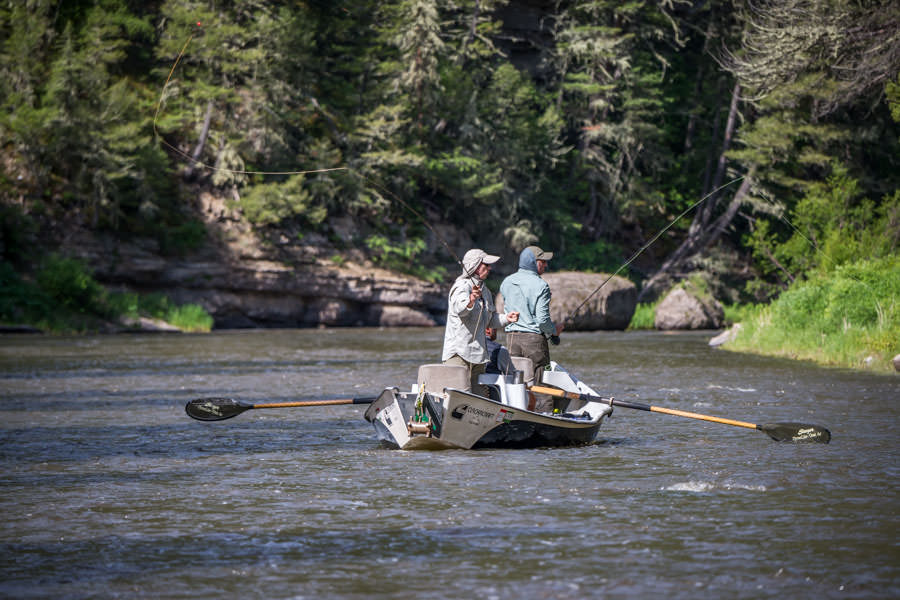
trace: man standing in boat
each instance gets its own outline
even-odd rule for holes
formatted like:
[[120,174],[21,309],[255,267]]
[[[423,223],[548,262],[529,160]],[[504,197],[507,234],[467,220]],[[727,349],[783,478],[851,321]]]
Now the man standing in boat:
[[471,249],[464,255],[462,263],[463,272],[455,281],[449,293],[447,322],[445,330],[442,358],[443,364],[458,365],[468,368],[472,393],[482,393],[477,383],[479,375],[485,372],[485,368],[489,358],[486,341],[485,328],[499,328],[518,321],[519,313],[514,311],[503,314],[497,314],[491,292],[484,286],[484,282],[491,270],[491,265],[499,260],[499,256],[490,255],[480,249]]
[[[520,253],[518,271],[505,278],[500,288],[505,308],[520,313],[520,319],[506,327],[506,345],[511,355],[526,357],[532,360],[534,367],[534,385],[540,385],[543,369],[550,364],[548,338],[559,336],[563,326],[554,324],[550,316],[551,291],[549,286],[541,277],[547,267],[547,263],[553,256],[553,252],[546,252],[536,246],[529,246]],[[534,398],[535,405],[531,409],[537,412],[550,412],[553,407],[553,401],[551,397],[538,396]]]

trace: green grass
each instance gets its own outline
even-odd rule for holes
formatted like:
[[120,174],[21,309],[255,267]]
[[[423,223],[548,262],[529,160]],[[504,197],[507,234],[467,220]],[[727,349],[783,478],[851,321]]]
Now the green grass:
[[165,321],[184,331],[205,332],[212,328],[213,318],[197,304],[176,305],[163,294],[142,295],[129,292],[114,292],[106,289],[93,278],[84,264],[77,260],[56,255],[47,255],[33,278],[22,277],[8,262],[0,262],[0,323],[32,326],[45,331],[60,333],[104,330],[124,317],[130,318],[149,317]]
[[742,329],[735,340],[723,347],[729,350],[790,357],[835,366],[891,371],[891,358],[900,353],[900,258],[890,257],[842,266],[815,279],[795,284],[771,304],[743,310],[736,319],[742,323]]
[[655,313],[659,300],[652,303],[639,303],[636,307],[635,312],[628,326],[627,330],[650,330],[654,329]]

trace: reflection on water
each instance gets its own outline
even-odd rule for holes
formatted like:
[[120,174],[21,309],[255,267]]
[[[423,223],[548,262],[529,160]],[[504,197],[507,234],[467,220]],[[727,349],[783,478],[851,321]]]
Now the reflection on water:
[[492,598],[799,597],[882,598],[900,595],[897,439],[900,379],[711,350],[703,333],[567,333],[553,356],[601,392],[625,399],[754,422],[803,421],[830,427],[832,444],[778,444],[756,431],[618,408],[595,445],[562,449],[404,452],[381,448],[357,405],[250,411],[228,421],[202,424],[185,416],[184,402],[202,396],[231,396],[250,403],[370,395],[387,386],[409,386],[419,363],[438,361],[442,329],[401,330],[356,329],[218,332],[213,334],[64,337],[7,336],[0,338],[0,464],[2,468],[0,597],[33,597]]

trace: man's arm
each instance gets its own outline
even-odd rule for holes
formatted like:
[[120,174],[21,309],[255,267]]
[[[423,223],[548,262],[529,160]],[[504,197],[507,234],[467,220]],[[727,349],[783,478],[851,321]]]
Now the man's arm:
[[469,307],[471,290],[466,282],[462,282],[454,285],[449,294],[448,309],[451,313],[462,316],[472,311],[474,304]]
[[550,316],[550,307],[551,293],[549,285],[545,285],[539,294],[536,305],[536,316],[541,332],[548,337],[557,334],[557,329]]

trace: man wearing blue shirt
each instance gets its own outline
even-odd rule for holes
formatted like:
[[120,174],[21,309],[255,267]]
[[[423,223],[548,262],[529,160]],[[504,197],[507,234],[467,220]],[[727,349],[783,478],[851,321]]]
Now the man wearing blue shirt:
[[[562,325],[555,325],[550,316],[551,291],[549,286],[541,277],[547,267],[547,263],[553,256],[553,252],[546,252],[536,246],[529,246],[520,253],[518,271],[505,278],[500,287],[505,310],[519,312],[519,317],[517,321],[506,326],[506,345],[511,355],[530,358],[534,366],[534,385],[540,384],[543,369],[550,364],[548,337],[558,336],[563,329]],[[553,407],[552,397],[539,397],[533,409],[537,412],[549,412]]]

